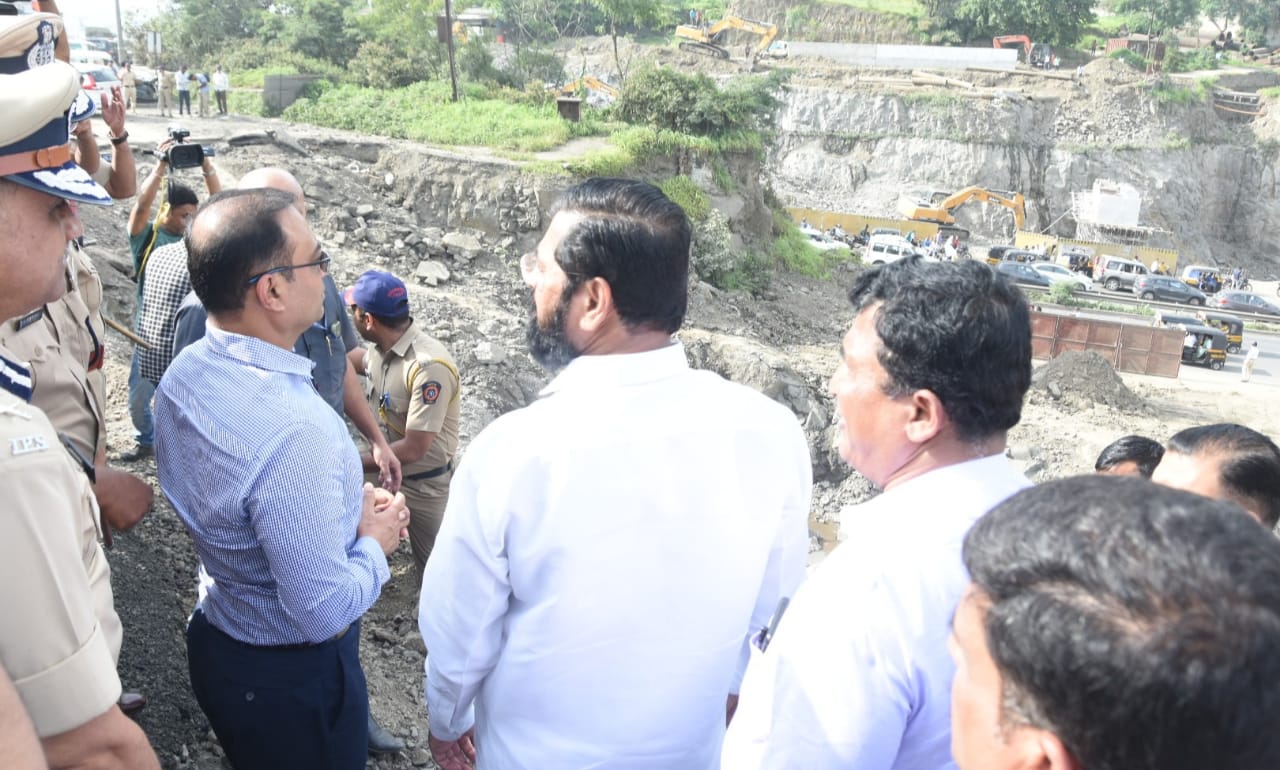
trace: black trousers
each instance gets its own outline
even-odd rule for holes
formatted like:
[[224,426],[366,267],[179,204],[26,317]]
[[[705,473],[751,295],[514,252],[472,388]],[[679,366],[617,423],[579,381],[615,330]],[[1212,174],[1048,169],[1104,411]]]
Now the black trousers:
[[302,648],[287,649],[256,647],[239,641],[213,627],[200,610],[196,610],[187,628],[188,661],[193,692],[235,770],[363,770],[366,766],[368,742],[368,697],[365,677],[359,662],[359,620],[340,639]]
[[191,114],[191,109],[190,92],[186,89],[179,89],[178,93],[179,101],[179,115],[183,114],[184,110],[186,114]]
[[215,93],[217,108],[220,114],[227,114],[227,91],[215,91]]

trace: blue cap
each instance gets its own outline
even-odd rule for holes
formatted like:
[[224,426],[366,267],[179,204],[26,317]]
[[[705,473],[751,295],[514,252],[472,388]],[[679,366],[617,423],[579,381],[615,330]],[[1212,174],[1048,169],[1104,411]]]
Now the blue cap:
[[354,305],[369,313],[388,318],[398,318],[406,315],[410,312],[407,290],[405,284],[393,274],[384,271],[370,270],[360,275],[354,286],[348,289],[343,296],[347,305]]

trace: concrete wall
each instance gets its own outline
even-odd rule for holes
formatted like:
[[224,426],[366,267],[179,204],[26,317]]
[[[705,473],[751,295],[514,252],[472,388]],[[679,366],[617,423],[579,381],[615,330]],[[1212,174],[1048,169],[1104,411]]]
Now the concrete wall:
[[263,96],[266,104],[275,113],[282,111],[297,100],[308,84],[321,79],[320,75],[270,75],[265,78]]
[[983,67],[1010,70],[1016,69],[1017,53],[1016,49],[970,48],[939,46],[789,42],[789,56],[794,57],[808,56],[829,58],[850,65],[899,69],[923,68],[928,69],[963,69],[969,67]]

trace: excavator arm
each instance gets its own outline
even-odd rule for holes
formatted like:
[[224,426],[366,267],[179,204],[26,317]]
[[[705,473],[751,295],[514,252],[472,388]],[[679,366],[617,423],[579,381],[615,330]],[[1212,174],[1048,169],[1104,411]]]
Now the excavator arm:
[[731,16],[725,17],[705,28],[691,25],[681,25],[676,28],[675,35],[683,39],[679,48],[725,59],[729,58],[729,50],[723,46],[723,34],[726,30],[733,29],[749,32],[760,38],[754,53],[758,55],[767,49],[777,38],[779,31],[777,25]]
[[1022,229],[1025,219],[1025,201],[1023,196],[1018,192],[995,191],[975,186],[971,186],[936,201],[903,201],[899,208],[901,215],[913,220],[934,222],[943,225],[953,225],[956,221],[952,211],[962,205],[973,200],[997,204],[1010,209],[1014,217],[1016,229]]

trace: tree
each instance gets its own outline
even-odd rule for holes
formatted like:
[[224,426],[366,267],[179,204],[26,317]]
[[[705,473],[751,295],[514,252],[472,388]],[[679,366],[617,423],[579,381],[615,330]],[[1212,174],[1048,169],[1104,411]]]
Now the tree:
[[349,4],[338,0],[292,0],[292,2],[274,4],[273,9],[281,17],[280,40],[287,48],[312,58],[330,61],[336,64],[345,64],[353,57],[359,44],[358,40],[350,34],[344,13]]
[[1200,15],[1200,0],[1117,0],[1115,10],[1120,13],[1129,13],[1142,16],[1146,20],[1147,26],[1146,33],[1155,36],[1161,36],[1165,31],[1186,25]]
[[[1093,0],[961,0],[954,8],[955,18],[970,29],[973,35],[988,36],[1023,34],[1035,41],[1064,45],[1074,44],[1094,20]],[[934,3],[940,13],[944,11],[948,3]]]
[[626,73],[619,55],[618,40],[620,26],[633,26],[638,27],[663,25],[673,16],[674,10],[667,0],[588,0],[591,5],[599,10],[605,15],[612,42],[615,63],[620,82],[625,80]]
[[172,0],[170,13],[160,15],[146,22],[146,28],[161,32],[164,52],[162,58],[172,67],[190,60],[200,61],[216,57],[230,44],[248,38],[259,38],[264,45],[271,41],[264,34],[265,18],[273,0],[221,0],[215,3],[198,0]]
[[[1269,31],[1280,27],[1280,5],[1273,0],[1202,0],[1201,7],[1206,16],[1211,20],[1220,31],[1225,31],[1233,22],[1251,33],[1254,38],[1261,38]],[[1240,36],[1237,28],[1236,37]]]

